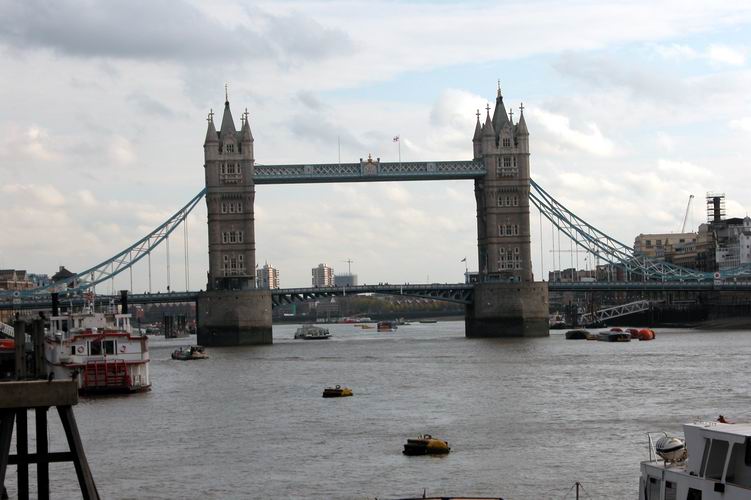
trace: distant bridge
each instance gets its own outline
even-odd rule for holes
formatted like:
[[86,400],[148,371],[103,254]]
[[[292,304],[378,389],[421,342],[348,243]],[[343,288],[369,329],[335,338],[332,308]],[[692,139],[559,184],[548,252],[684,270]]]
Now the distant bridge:
[[[438,300],[468,305],[472,303],[474,298],[472,284],[388,284],[333,287],[292,288],[271,290],[272,298],[272,307],[310,300],[361,294],[375,294],[398,295],[408,297]],[[199,291],[135,294],[128,294],[128,303],[133,304],[158,304],[195,302],[198,298]],[[53,304],[47,295],[41,300],[37,300],[26,298],[0,303],[0,310],[50,309]],[[80,294],[67,299],[62,293],[59,304],[78,306],[84,304]],[[106,304],[112,301],[119,304],[120,296],[99,295],[95,298],[97,303]]]
[[[474,303],[474,284],[458,283],[434,284],[386,284],[337,287],[309,287],[272,289],[272,307],[304,301],[363,294],[380,294],[429,299],[468,305]],[[567,292],[652,291],[736,291],[751,292],[751,281],[714,283],[710,281],[664,282],[646,281],[648,282],[548,282],[549,291]],[[132,304],[159,304],[196,302],[199,291],[179,292],[135,294],[128,294],[128,301]],[[0,310],[50,309],[52,305],[49,294],[38,298],[23,297],[8,301],[0,302]],[[66,298],[64,293],[59,294],[61,305],[81,306],[83,302],[79,292],[74,297]],[[96,301],[105,304],[113,301],[119,304],[120,296],[98,295]]]

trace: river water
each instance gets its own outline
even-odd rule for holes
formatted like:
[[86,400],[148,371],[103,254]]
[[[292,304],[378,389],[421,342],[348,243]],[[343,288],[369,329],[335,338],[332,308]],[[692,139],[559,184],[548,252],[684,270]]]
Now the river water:
[[[539,339],[465,339],[462,322],[402,325],[395,333],[378,333],[345,325],[329,325],[334,337],[323,341],[292,340],[296,325],[274,326],[274,346],[208,349],[209,361],[180,362],[169,359],[172,349],[196,340],[151,338],[151,393],[83,400],[74,409],[98,489],[105,499],[268,498],[365,499],[428,495],[493,495],[511,499],[572,499],[571,486],[579,480],[590,498],[633,499],[638,495],[639,461],[647,458],[646,431],[682,432],[681,423],[723,415],[746,420],[750,402],[748,377],[751,332],[658,330],[656,341],[621,343],[566,341],[561,334]],[[453,451],[443,457],[405,457],[401,452],[405,440],[425,432],[448,440]],[[52,498],[80,498],[72,463],[51,465]],[[56,413],[51,412],[50,451],[65,451],[65,442]],[[354,398],[321,399],[322,388],[336,383],[354,388]],[[12,498],[15,493],[15,466],[9,467],[7,485]]]

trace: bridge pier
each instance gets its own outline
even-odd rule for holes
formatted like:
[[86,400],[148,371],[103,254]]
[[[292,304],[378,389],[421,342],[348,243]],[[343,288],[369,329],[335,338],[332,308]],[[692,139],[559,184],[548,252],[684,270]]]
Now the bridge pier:
[[267,290],[215,290],[200,293],[197,300],[197,343],[206,346],[224,346],[272,344],[272,305],[271,292]]
[[477,283],[474,288],[474,302],[466,307],[465,324],[465,335],[469,338],[531,337],[543,337],[549,335],[548,289],[545,282],[510,283]]

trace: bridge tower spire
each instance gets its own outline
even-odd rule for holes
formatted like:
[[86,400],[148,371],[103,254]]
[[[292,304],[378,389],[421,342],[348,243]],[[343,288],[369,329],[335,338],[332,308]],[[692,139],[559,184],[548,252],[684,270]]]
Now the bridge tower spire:
[[467,336],[547,335],[547,288],[533,282],[529,200],[530,183],[529,134],[522,111],[517,125],[512,124],[507,114],[499,84],[494,111],[491,119],[489,105],[482,131],[480,154],[478,159],[476,136],[473,141],[476,158],[484,163],[486,175],[475,180],[475,194],[477,207],[478,257],[479,276],[474,305],[468,313]]
[[254,141],[250,128],[247,110],[242,116],[242,128],[237,132],[225,88],[225,103],[220,130],[216,133],[211,112],[204,149],[204,161],[208,218],[209,260],[207,291],[198,297],[199,342],[204,345],[231,345],[261,343],[271,343],[271,297],[268,291],[255,290],[255,268],[256,256],[254,222],[255,175]]

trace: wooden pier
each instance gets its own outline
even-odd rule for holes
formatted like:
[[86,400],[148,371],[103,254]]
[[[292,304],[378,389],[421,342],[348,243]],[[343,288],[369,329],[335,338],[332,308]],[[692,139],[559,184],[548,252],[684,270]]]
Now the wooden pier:
[[[17,484],[19,500],[29,500],[29,464],[35,464],[37,476],[37,499],[48,500],[50,496],[49,487],[49,463],[64,462],[73,462],[81,491],[85,500],[98,500],[100,497],[93,479],[84,451],[72,408],[78,401],[78,385],[76,380],[55,381],[39,380],[23,380],[17,381],[0,382],[0,497],[7,498],[5,487],[5,478],[8,465],[17,465]],[[48,448],[47,433],[47,412],[53,406],[57,408],[66,436],[70,451],[50,452]],[[36,453],[29,453],[28,442],[27,414],[29,410],[33,410],[35,414],[36,442]],[[16,454],[11,456],[10,452],[14,423],[16,428]]]

